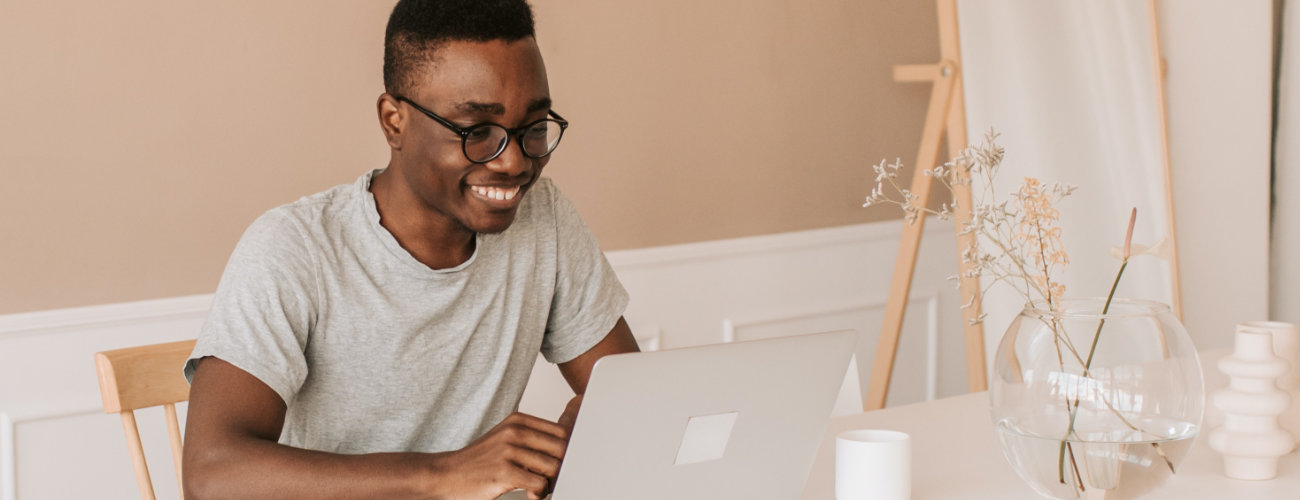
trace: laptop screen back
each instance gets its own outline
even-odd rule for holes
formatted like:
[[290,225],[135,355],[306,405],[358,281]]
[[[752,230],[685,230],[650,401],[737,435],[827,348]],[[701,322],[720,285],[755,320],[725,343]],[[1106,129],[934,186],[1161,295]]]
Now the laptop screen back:
[[627,499],[796,499],[802,490],[856,343],[855,332],[844,331],[653,352],[615,355],[602,358],[595,366],[552,498],[558,500],[610,498]]

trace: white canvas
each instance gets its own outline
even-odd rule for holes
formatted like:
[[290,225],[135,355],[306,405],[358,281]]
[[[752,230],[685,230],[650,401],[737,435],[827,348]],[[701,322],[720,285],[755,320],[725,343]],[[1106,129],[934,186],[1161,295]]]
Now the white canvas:
[[[994,187],[998,200],[1015,191],[1027,176],[1046,183],[1061,182],[1077,186],[1079,190],[1058,204],[1063,243],[1070,260],[1061,276],[1068,297],[1106,296],[1121,263],[1109,251],[1122,245],[1131,209],[1139,211],[1133,242],[1152,246],[1169,234],[1156,97],[1146,2],[1139,0],[1102,0],[1051,2],[1036,0],[965,0],[958,3],[967,117],[971,145],[978,144],[986,130],[995,129],[1007,153]],[[1173,296],[1169,262],[1145,258],[1131,260],[1116,295],[1171,303]],[[994,289],[985,300],[986,332],[991,351],[1025,299],[1010,290]]]

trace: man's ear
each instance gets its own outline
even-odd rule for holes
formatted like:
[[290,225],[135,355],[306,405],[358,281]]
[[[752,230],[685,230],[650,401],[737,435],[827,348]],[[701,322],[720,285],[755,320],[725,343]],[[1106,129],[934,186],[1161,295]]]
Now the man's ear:
[[403,112],[396,98],[388,93],[382,93],[377,100],[377,111],[381,128],[390,147],[395,150],[401,150],[406,130],[407,113]]

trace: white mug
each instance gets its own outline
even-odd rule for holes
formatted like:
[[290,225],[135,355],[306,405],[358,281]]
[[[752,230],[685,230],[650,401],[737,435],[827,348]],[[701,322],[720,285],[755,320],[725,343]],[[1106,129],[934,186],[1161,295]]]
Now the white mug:
[[844,432],[836,437],[835,480],[835,496],[837,500],[909,500],[911,491],[911,448],[909,435],[900,431],[863,429]]

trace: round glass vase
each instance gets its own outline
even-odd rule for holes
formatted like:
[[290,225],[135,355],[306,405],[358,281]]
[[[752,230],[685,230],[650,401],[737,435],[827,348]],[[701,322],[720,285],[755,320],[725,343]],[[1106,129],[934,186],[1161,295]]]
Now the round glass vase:
[[998,347],[990,390],[991,415],[1004,455],[1015,471],[1037,492],[1050,498],[1067,499],[1091,497],[1104,492],[1106,498],[1132,498],[1158,487],[1177,471],[1197,435],[1203,414],[1204,392],[1200,359],[1184,327],[1167,305],[1149,301],[1114,299],[1106,310],[1106,298],[1060,300],[1054,310],[1036,302],[1025,308],[1008,328]]

